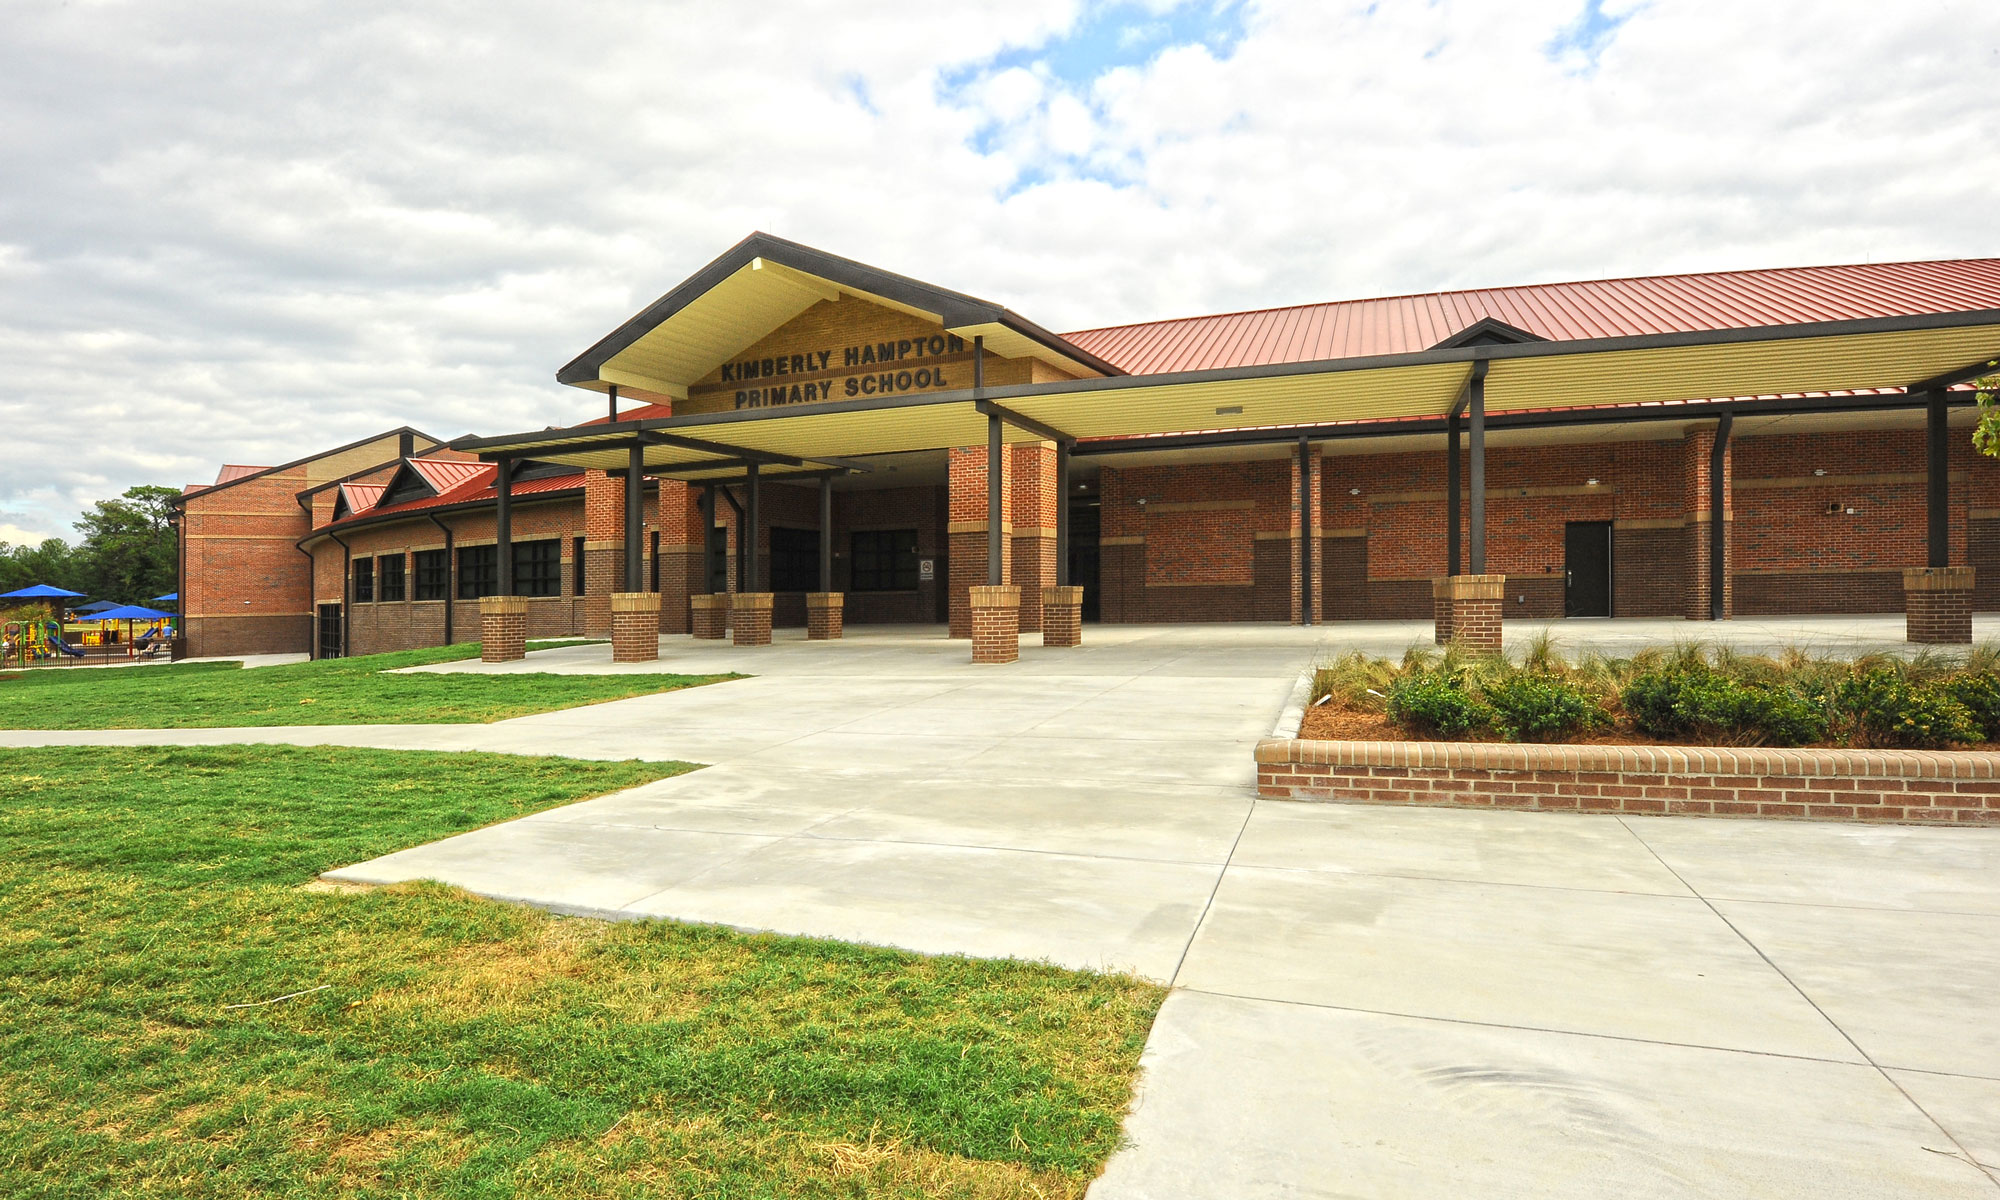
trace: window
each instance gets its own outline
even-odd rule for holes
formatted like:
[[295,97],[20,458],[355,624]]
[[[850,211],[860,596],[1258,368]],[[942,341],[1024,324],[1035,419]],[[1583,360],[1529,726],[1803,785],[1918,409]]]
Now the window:
[[414,556],[415,583],[414,598],[419,601],[445,600],[449,594],[449,579],[450,565],[447,551],[440,549],[417,551]]
[[374,560],[370,558],[363,558],[352,561],[353,577],[353,598],[356,603],[374,601]]
[[513,547],[513,574],[514,594],[520,596],[557,596],[561,594],[561,543],[559,538],[516,543]]
[[572,595],[583,596],[586,592],[586,569],[585,538],[575,536],[572,540],[572,560],[573,580]]
[[377,567],[379,599],[384,602],[399,602],[405,600],[405,577],[406,559],[402,553],[379,557]]
[[819,534],[815,531],[773,526],[770,530],[770,589],[775,592],[811,592],[819,589]]
[[859,592],[914,590],[918,583],[917,531],[911,530],[856,531],[851,536],[851,590]]
[[463,599],[475,599],[497,593],[497,548],[493,545],[461,547],[458,551],[458,598]]

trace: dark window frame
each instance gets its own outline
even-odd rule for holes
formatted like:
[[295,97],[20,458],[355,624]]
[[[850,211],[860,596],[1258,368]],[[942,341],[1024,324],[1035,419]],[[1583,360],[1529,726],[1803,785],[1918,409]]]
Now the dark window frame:
[[351,564],[352,578],[352,598],[355,603],[374,602],[374,574],[375,560],[371,557],[353,559]]
[[471,600],[498,593],[497,546],[492,544],[459,547],[457,565],[457,597],[462,600]]
[[449,552],[442,548],[414,551],[413,571],[414,577],[412,592],[413,599],[419,601],[444,601],[450,598],[452,591],[451,558]]
[[378,556],[376,570],[376,592],[379,602],[391,603],[404,601],[407,594],[407,571],[405,553]]
[[578,536],[571,539],[573,581],[572,586],[572,594],[579,597],[586,594],[586,538]]
[[901,529],[855,530],[850,533],[849,591],[857,592],[906,592],[918,590],[920,580],[919,553],[916,528]]
[[514,542],[512,555],[513,595],[525,597],[549,597],[562,595],[561,538]]
[[770,546],[769,559],[770,580],[768,589],[774,592],[815,592],[819,590],[819,534],[818,530],[774,525],[769,527]]

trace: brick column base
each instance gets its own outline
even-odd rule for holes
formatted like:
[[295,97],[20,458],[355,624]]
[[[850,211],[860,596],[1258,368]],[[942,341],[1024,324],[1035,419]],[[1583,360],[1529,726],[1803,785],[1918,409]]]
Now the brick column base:
[[519,660],[525,657],[527,604],[521,597],[495,595],[480,598],[481,656],[483,662],[501,662]]
[[969,588],[969,607],[972,618],[973,663],[1009,663],[1018,660],[1019,626],[1019,587],[982,585]]
[[844,592],[814,592],[806,594],[808,640],[839,640],[843,634]]
[[699,639],[723,639],[727,630],[731,597],[729,593],[694,594],[690,599],[690,631],[693,637]]
[[1904,585],[1906,596],[1906,640],[1912,643],[1969,645],[1972,640],[1972,609],[1974,570],[1971,566],[1950,566],[1937,568],[1905,568]]
[[731,610],[734,644],[738,646],[764,646],[772,643],[772,612],[773,594],[768,592],[735,594]]
[[1081,645],[1081,608],[1083,588],[1077,585],[1044,587],[1041,591],[1041,629],[1044,646],[1069,647]]
[[1451,641],[1453,620],[1451,588],[1452,577],[1434,577],[1433,582],[1434,640],[1437,645],[1446,645]]
[[611,637],[614,662],[636,662],[656,660],[659,656],[659,613],[661,602],[660,594],[653,592],[623,592],[611,594]]
[[[1502,616],[1504,605],[1504,575],[1460,575],[1440,580],[1434,587],[1434,604],[1443,605],[1446,610],[1439,618],[1439,640],[1478,652],[1498,653],[1502,644]],[[1440,584],[1445,595],[1436,599]]]

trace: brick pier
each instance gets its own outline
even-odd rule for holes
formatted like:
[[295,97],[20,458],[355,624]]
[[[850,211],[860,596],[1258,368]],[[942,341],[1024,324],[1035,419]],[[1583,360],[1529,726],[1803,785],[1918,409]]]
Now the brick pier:
[[481,644],[481,657],[483,662],[505,662],[524,658],[527,626],[527,604],[524,598],[512,596],[485,596],[479,600]]
[[660,594],[655,592],[618,592],[610,596],[611,634],[614,662],[635,662],[656,660],[659,656],[659,616],[661,604]]
[[690,620],[692,637],[699,639],[722,639],[727,632],[731,595],[726,593],[697,594],[690,597]]
[[772,643],[772,614],[773,594],[768,592],[735,594],[731,608],[734,644],[738,646],[764,646]]
[[1081,609],[1083,588],[1078,585],[1046,587],[1042,589],[1041,626],[1044,646],[1071,647],[1081,643]]
[[1906,638],[1909,643],[1970,645],[1972,638],[1974,569],[1969,566],[1906,568],[1903,575],[1906,604]]
[[1499,652],[1502,642],[1502,618],[1506,576],[1489,574],[1450,576],[1434,581],[1433,596],[1438,628],[1436,638],[1439,644],[1453,643],[1479,652]]
[[838,640],[843,636],[844,592],[814,592],[806,594],[808,640]]
[[1011,585],[981,585],[968,588],[974,663],[1010,663],[1018,660],[1019,624],[1019,588]]

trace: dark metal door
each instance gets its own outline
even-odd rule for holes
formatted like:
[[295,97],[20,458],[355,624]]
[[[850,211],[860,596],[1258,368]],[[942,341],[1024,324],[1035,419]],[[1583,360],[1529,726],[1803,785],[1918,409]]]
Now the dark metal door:
[[337,604],[324,604],[317,607],[317,647],[315,657],[319,659],[328,659],[343,657],[342,632],[342,606]]
[[1573,617],[1609,617],[1612,609],[1611,569],[1612,561],[1612,527],[1610,522],[1568,522],[1565,527],[1565,615]]
[[1070,509],[1069,550],[1069,582],[1083,588],[1080,619],[1093,622],[1099,620],[1101,508],[1094,499],[1087,503],[1074,502]]

